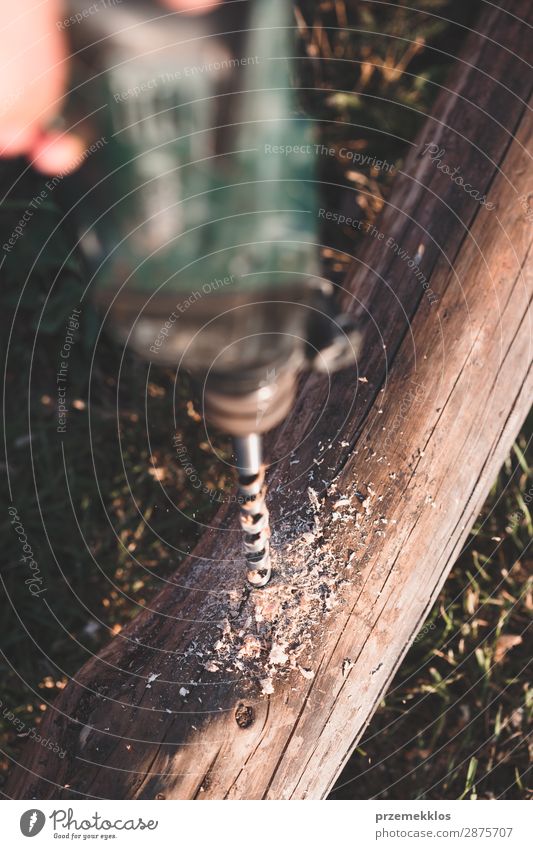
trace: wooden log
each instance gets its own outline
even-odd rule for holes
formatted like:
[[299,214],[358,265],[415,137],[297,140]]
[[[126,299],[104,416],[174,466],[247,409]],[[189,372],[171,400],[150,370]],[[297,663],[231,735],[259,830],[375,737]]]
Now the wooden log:
[[533,122],[528,104],[531,94],[531,9],[528,0],[512,0],[505,11],[492,6],[478,24],[410,155],[382,217],[353,266],[343,297],[366,331],[358,366],[332,378],[306,377],[291,417],[271,440],[270,505],[274,530],[275,578],[266,589],[252,592],[244,586],[240,536],[231,505],[216,517],[217,531],[207,534],[147,609],[81,669],[47,713],[42,733],[68,752],[63,759],[29,743],[6,788],[8,797],[71,798],[287,799],[322,798],[328,793],[432,605],[527,412],[531,391],[530,323],[532,218],[527,198],[533,191],[530,162]]

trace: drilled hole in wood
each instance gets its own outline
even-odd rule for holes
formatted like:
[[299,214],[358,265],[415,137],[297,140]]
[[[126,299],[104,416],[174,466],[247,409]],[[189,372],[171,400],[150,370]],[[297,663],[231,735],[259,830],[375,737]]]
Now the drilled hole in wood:
[[250,727],[254,721],[255,718],[254,709],[250,706],[240,702],[235,711],[235,718],[238,726],[243,729]]

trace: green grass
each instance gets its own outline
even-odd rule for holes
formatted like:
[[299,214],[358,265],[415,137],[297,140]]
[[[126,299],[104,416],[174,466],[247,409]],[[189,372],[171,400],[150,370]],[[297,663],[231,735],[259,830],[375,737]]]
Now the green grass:
[[[214,492],[231,488],[226,466],[209,450],[188,383],[175,384],[172,372],[141,365],[106,336],[98,337],[99,318],[84,300],[80,331],[72,351],[68,380],[70,413],[63,445],[57,434],[56,372],[68,317],[83,296],[84,276],[75,254],[63,265],[73,241],[67,225],[58,228],[32,269],[36,253],[61,219],[56,192],[32,219],[2,268],[1,311],[2,339],[9,342],[6,377],[6,443],[11,493],[5,493],[16,507],[44,579],[46,604],[37,604],[28,590],[20,546],[6,510],[1,517],[3,613],[1,626],[0,729],[4,774],[24,741],[18,735],[39,724],[43,714],[70,676],[146,605],[196,543],[199,522],[208,522],[217,507],[209,495],[190,487],[172,444],[176,428],[206,486]],[[529,428],[524,430],[496,482],[482,514],[439,599],[342,778],[335,796],[403,798],[527,797],[527,723],[531,709],[526,632],[532,608],[527,545],[532,529],[531,475],[527,457]],[[468,24],[480,5],[444,0],[426,0],[415,13],[401,5],[352,2],[302,3],[299,20],[302,48],[308,59],[299,64],[306,108],[318,119],[321,138],[329,145],[346,144],[397,164],[428,111],[451,61],[440,50],[456,53],[463,30],[432,16],[440,14]],[[348,165],[338,157],[323,158],[322,179],[347,189],[324,189],[331,209],[351,203],[351,212],[375,220],[391,188],[392,174]],[[1,235],[6,237],[44,183],[34,172],[21,176],[21,163],[0,163],[0,185],[8,197],[0,213]],[[346,266],[343,249],[358,250],[352,232],[323,233],[331,247],[324,259],[330,275],[341,276]],[[229,456],[229,443],[222,438],[215,447],[221,458]],[[373,195],[354,194],[354,185]]]

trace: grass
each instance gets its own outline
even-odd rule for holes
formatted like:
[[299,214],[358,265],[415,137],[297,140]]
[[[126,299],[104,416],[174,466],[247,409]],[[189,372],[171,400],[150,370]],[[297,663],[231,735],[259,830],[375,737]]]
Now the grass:
[[[0,741],[4,754],[0,768],[5,775],[30,728],[38,727],[46,709],[76,670],[145,606],[197,541],[199,522],[207,522],[217,508],[210,493],[232,488],[224,465],[210,450],[187,383],[174,384],[173,372],[140,365],[107,337],[98,336],[98,317],[83,299],[80,329],[69,361],[68,387],[70,412],[63,447],[57,433],[57,368],[69,316],[82,298],[85,278],[75,253],[64,263],[74,241],[67,225],[60,226],[59,192],[50,192],[4,263],[0,318],[7,354],[6,380],[8,500],[15,505],[46,587],[46,605],[36,604],[26,586],[20,544],[6,512],[1,518],[3,614],[1,626]],[[500,474],[468,542],[427,621],[333,794],[337,798],[366,798],[522,798],[529,795],[527,726],[532,704],[527,671],[527,629],[533,605],[527,547],[532,528],[531,472],[528,455],[530,429],[525,428]],[[443,79],[464,32],[460,25],[438,19],[439,15],[467,25],[480,6],[447,0],[418,1],[416,13],[403,4],[304,1],[296,10],[304,60],[299,64],[305,106],[316,117],[322,139],[333,147],[343,144],[397,164],[428,111]],[[322,160],[322,172],[328,206],[375,220],[391,187],[393,175],[372,167],[353,166],[336,155]],[[0,212],[1,236],[8,235],[46,182],[17,162],[0,164],[0,185],[7,196]],[[324,232],[324,241],[331,245],[324,260],[330,275],[341,277],[347,264],[342,249],[358,250],[353,232]],[[176,429],[209,492],[192,489],[173,447]],[[229,458],[229,442],[221,437],[216,449],[221,458]],[[354,186],[372,193],[354,195]],[[46,250],[35,256],[49,235]]]

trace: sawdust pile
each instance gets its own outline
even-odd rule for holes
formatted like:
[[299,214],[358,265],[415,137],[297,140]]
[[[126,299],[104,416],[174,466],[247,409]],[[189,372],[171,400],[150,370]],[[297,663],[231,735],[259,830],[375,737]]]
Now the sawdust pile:
[[353,550],[339,554],[331,543],[331,537],[339,528],[339,523],[355,525],[360,533],[360,546],[365,545],[362,525],[371,512],[370,504],[375,494],[371,490],[364,497],[357,491],[348,496],[339,496],[332,485],[328,492],[329,503],[322,502],[315,490],[308,488],[308,508],[297,521],[278,525],[273,535],[274,579],[265,589],[229,593],[229,612],[220,625],[220,635],[202,659],[204,669],[208,672],[259,680],[262,694],[273,694],[276,679],[285,677],[294,670],[307,679],[312,679],[316,671],[313,667],[314,649],[327,625],[327,614],[343,602],[343,587],[357,579],[357,552]]

